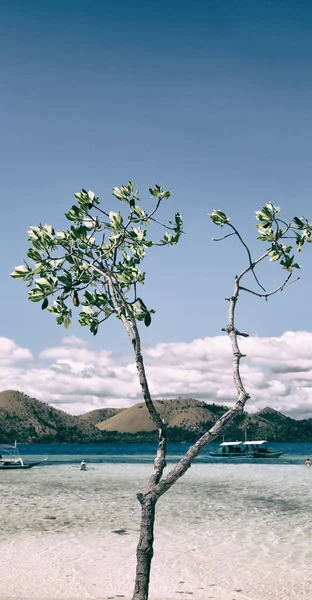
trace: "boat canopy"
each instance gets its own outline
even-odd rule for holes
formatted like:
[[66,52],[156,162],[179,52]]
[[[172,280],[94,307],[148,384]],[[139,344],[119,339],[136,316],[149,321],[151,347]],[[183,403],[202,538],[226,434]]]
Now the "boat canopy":
[[242,444],[242,442],[241,441],[238,441],[234,442],[224,442],[219,445],[221,446],[238,446]]
[[262,445],[267,443],[267,441],[265,440],[262,440],[258,441],[246,441],[245,440],[244,445]]

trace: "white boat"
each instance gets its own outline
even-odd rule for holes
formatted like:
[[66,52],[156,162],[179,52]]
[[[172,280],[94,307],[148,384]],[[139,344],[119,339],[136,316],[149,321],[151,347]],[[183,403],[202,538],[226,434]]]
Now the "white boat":
[[20,455],[17,446],[16,441],[14,445],[4,444],[0,444],[0,469],[21,469],[19,468],[27,469],[31,468],[44,462],[47,460],[47,456],[44,460],[40,461],[25,463]]
[[279,458],[284,452],[280,450],[269,450],[267,444],[267,440],[255,440],[251,441],[245,440],[245,442],[240,441],[230,442],[222,442],[217,450],[209,453],[212,456],[219,458],[256,458],[258,459]]

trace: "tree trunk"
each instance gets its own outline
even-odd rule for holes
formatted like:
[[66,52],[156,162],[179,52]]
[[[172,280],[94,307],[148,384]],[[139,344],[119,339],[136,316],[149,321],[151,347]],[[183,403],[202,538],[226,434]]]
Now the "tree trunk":
[[156,499],[154,495],[150,493],[146,494],[147,495],[138,494],[138,498],[141,504],[141,518],[140,535],[136,553],[137,559],[135,585],[132,600],[148,600],[151,563],[153,556],[154,528]]

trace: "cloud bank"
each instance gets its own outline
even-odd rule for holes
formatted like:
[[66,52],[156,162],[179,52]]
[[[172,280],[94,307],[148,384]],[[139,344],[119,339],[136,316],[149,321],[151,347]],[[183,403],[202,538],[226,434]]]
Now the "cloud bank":
[[[21,348],[12,339],[0,338],[0,390],[15,389],[73,414],[80,414],[96,408],[130,406],[142,399],[132,356],[120,357],[107,350],[95,351],[79,338],[71,336],[63,338],[59,347],[47,347],[35,358],[29,348]],[[285,332],[281,337],[254,337],[240,340],[241,350],[248,357],[242,361],[242,375],[247,390],[251,396],[247,411],[257,411],[268,405],[294,418],[312,417],[312,332]],[[231,369],[231,351],[229,338],[225,335],[199,339],[186,343],[163,343],[146,349],[145,360],[152,396],[156,398],[192,397],[209,402],[232,405],[236,398]]]

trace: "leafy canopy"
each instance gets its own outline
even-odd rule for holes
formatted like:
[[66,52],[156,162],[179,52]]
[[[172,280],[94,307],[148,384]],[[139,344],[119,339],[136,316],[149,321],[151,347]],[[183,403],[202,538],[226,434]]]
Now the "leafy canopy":
[[[301,218],[295,217],[288,223],[279,217],[280,207],[275,206],[271,203],[267,203],[261,210],[256,211],[257,229],[260,234],[257,240],[269,243],[266,250],[270,261],[279,261],[282,268],[292,274],[293,268],[300,269],[300,265],[296,262],[293,252],[294,241],[298,252],[300,252],[305,242],[312,243],[312,223],[303,217]],[[229,218],[220,210],[214,210],[210,215],[212,222],[221,227],[228,225],[233,231],[234,235],[237,231],[231,223]]]
[[[57,323],[69,327],[72,317],[72,306],[80,307],[79,321],[82,326],[88,326],[94,335],[98,332],[99,325],[113,314],[133,317],[144,322],[146,326],[150,326],[153,309],[148,309],[138,293],[138,284],[144,284],[145,274],[140,268],[147,249],[153,246],[165,246],[177,244],[182,233],[183,224],[181,215],[176,213],[173,221],[169,221],[167,226],[159,222],[155,216],[162,202],[170,197],[170,191],[164,191],[159,184],[149,190],[153,204],[152,210],[144,210],[140,205],[139,193],[130,181],[127,185],[113,188],[113,194],[117,200],[123,204],[123,210],[107,212],[100,207],[99,198],[91,191],[83,190],[75,195],[77,202],[65,215],[70,224],[68,229],[58,232],[50,225],[31,226],[28,240],[31,245],[27,253],[28,260],[15,268],[11,275],[14,279],[23,280],[30,287],[29,298],[32,302],[42,302],[42,309],[48,309],[51,314],[55,315]],[[162,237],[156,240],[148,234],[151,224],[161,226],[165,231]],[[115,298],[115,303],[112,297],[112,290]],[[116,311],[116,300],[119,307]]]

